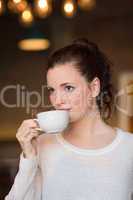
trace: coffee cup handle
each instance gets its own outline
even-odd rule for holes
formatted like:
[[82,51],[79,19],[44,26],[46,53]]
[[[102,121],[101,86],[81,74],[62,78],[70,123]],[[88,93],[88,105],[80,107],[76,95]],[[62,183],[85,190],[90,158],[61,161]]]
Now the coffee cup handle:
[[39,122],[37,118],[32,119],[38,123]]
[[[41,132],[45,132],[39,127],[37,127],[36,130]],[[32,119],[39,124],[39,122],[37,118]]]

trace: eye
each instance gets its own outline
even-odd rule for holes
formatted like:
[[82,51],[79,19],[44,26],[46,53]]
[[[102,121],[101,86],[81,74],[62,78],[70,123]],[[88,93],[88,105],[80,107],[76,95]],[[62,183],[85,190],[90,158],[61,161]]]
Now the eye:
[[71,92],[75,89],[75,87],[68,85],[66,87],[65,85],[65,90]]

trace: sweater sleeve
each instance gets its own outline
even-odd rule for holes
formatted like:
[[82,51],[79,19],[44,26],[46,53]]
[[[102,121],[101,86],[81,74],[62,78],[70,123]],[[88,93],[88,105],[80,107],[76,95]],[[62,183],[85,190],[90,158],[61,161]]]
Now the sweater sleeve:
[[5,200],[31,200],[29,199],[36,200],[41,200],[41,192],[42,194],[41,187],[41,173],[40,169],[38,165],[38,161],[37,157],[35,157],[32,159],[28,159],[23,157],[23,155],[22,153],[20,157],[19,170],[15,178],[14,183],[9,193],[5,198]]

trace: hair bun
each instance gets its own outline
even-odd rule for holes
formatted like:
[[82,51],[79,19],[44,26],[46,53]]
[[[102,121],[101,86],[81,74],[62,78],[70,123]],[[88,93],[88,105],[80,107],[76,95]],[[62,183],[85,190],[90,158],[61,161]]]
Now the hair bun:
[[75,45],[77,45],[81,47],[85,47],[89,49],[94,52],[98,51],[98,46],[93,42],[88,41],[88,39],[84,38],[80,38],[73,41],[74,46]]

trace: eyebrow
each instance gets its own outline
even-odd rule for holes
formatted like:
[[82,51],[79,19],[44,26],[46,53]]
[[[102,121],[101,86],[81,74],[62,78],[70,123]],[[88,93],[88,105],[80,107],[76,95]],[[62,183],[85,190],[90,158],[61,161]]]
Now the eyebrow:
[[[64,82],[66,83],[62,83],[60,86],[62,87],[69,84],[73,84],[69,82]],[[47,88],[53,88],[51,86],[47,85]]]

